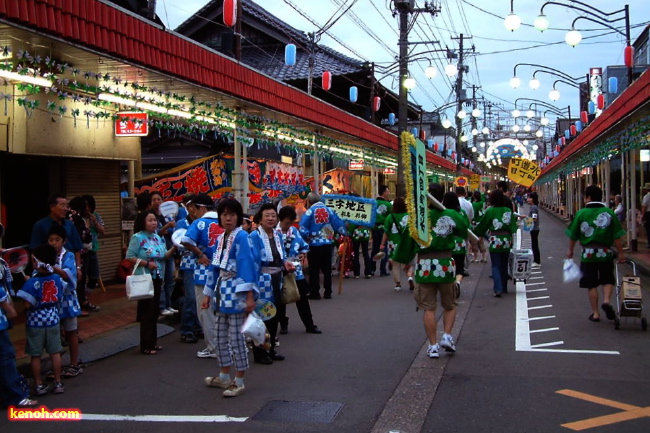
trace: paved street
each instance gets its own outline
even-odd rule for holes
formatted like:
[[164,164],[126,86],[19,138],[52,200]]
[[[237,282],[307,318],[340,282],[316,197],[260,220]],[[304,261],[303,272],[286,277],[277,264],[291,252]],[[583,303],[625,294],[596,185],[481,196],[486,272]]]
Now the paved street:
[[[289,306],[290,334],[281,337],[279,351],[288,358],[269,367],[253,364],[246,377],[246,393],[234,399],[223,399],[219,389],[204,387],[202,377],[216,373],[216,359],[199,359],[193,354],[203,346],[180,344],[177,331],[161,339],[164,351],[156,356],[141,356],[135,348],[90,365],[81,377],[66,381],[66,394],[45,396],[40,401],[49,408],[78,408],[90,419],[75,423],[0,423],[3,432],[118,431],[166,431],[277,432],[559,432],[584,429],[590,432],[648,432],[650,423],[650,377],[650,344],[639,323],[626,323],[616,332],[611,321],[590,322],[587,295],[574,284],[561,283],[561,265],[568,244],[562,223],[543,212],[541,230],[542,269],[516,291],[510,284],[510,293],[499,299],[492,298],[489,264],[472,264],[470,277],[465,280],[456,330],[458,352],[453,357],[443,353],[439,360],[427,359],[421,318],[407,289],[395,294],[390,278],[345,280],[342,296],[311,302],[316,322],[325,332],[321,335],[304,334],[294,307]],[[145,416],[146,422],[117,419],[122,415]],[[152,415],[177,416],[175,423],[169,418],[155,419]],[[216,416],[235,417],[229,423]]]

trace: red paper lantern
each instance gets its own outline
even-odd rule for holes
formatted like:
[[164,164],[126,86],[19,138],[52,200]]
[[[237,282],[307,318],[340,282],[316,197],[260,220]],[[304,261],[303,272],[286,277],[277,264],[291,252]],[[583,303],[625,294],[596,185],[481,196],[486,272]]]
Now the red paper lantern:
[[456,160],[456,152],[452,152],[452,159],[455,160]]
[[577,132],[577,128],[574,124],[570,125],[570,132],[572,136],[575,136]]
[[235,26],[237,20],[237,16],[238,0],[224,0],[223,5],[223,21],[226,26],[231,27]]
[[559,145],[557,146],[556,147],[556,152],[557,152],[559,153],[561,149],[560,145]]
[[605,104],[605,98],[603,94],[599,94],[597,97],[597,105],[598,109],[603,109]]
[[439,145],[438,143],[434,143],[434,147],[433,148],[434,152],[438,152],[439,150]]
[[373,111],[377,112],[379,110],[381,103],[381,98],[378,96],[374,96],[372,102],[372,107]]
[[626,46],[624,50],[624,64],[628,67],[633,67],[634,61],[634,47],[632,46]]
[[561,137],[561,145],[564,146],[566,145],[566,139],[565,137]]
[[419,137],[421,141],[424,141],[426,138],[426,131],[422,129],[420,131],[420,137]]
[[328,92],[331,88],[332,80],[332,76],[330,71],[324,71],[322,74],[322,88]]
[[584,124],[588,123],[588,113],[585,111],[581,111],[580,115],[580,119]]

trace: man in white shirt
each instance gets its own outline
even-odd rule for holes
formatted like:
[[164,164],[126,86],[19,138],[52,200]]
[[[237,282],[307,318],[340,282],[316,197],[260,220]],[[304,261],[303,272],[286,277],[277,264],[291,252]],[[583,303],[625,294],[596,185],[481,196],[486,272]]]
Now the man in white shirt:
[[[462,210],[467,214],[470,224],[471,229],[471,224],[474,218],[474,211],[471,202],[467,200],[466,195],[466,189],[463,187],[457,187],[455,191],[457,196],[458,196],[460,205]],[[469,276],[469,273],[467,272],[467,268],[466,266],[462,276]],[[470,243],[474,242],[470,240]]]

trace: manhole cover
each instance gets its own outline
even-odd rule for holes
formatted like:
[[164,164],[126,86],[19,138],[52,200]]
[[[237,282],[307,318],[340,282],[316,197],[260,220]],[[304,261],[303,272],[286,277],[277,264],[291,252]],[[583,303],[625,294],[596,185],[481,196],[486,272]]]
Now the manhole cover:
[[344,403],[330,402],[292,401],[275,400],[268,403],[256,414],[251,418],[255,420],[286,422],[319,423],[331,423],[339,412],[343,406]]

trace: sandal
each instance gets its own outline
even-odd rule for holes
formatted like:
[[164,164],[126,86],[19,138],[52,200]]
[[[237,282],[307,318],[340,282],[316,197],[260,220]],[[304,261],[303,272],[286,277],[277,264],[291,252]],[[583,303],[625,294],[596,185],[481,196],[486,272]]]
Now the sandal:
[[163,349],[163,347],[161,346],[155,346],[154,349],[156,351],[162,351]]
[[33,407],[38,405],[38,401],[27,398],[24,398],[15,406],[20,407]]
[[152,349],[142,349],[141,352],[142,354],[149,355],[156,355],[157,353],[157,351]]
[[591,314],[588,319],[593,322],[600,322],[600,318],[598,318],[594,317],[594,314]]

